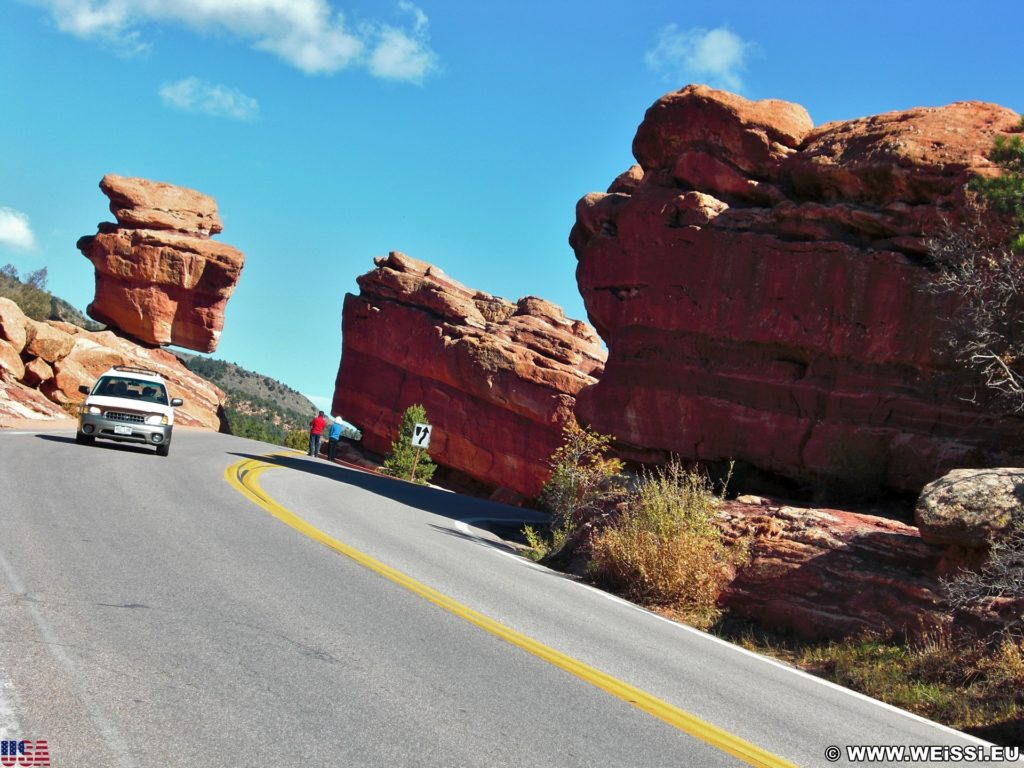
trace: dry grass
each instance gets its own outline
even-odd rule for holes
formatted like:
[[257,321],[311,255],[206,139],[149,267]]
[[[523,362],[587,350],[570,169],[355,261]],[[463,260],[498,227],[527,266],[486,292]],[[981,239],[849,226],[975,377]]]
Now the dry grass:
[[719,617],[718,598],[744,554],[737,548],[731,549],[724,544],[712,518],[720,502],[707,478],[675,461],[665,467],[643,475],[636,489],[629,495],[623,511],[614,522],[595,533],[592,540],[592,559],[587,571],[598,584],[644,605],[668,611],[697,626],[706,627]]
[[1013,638],[983,640],[967,636],[957,637],[948,630],[937,630],[909,643],[900,643],[869,635],[837,641],[812,643],[772,634],[763,630],[724,623],[715,628],[717,633],[752,650],[777,658],[849,688],[936,721],[1005,745],[1024,745],[1024,641]]

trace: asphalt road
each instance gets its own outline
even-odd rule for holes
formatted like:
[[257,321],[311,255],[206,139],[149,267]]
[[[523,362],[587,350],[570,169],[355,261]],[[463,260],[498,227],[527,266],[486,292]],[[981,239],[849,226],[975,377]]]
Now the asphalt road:
[[522,511],[363,474],[302,456],[273,458],[258,479],[264,496],[326,534],[400,573],[390,579],[280,521],[225,479],[229,466],[275,452],[274,446],[210,433],[179,431],[167,459],[146,449],[110,444],[76,446],[70,432],[0,432],[0,739],[47,739],[52,766],[278,766],[744,766],[713,737],[694,736],[594,684],[592,672],[576,673],[410,590],[400,578],[412,579],[542,648],[646,693],[778,758],[802,766],[851,765],[826,761],[826,747],[871,744],[979,745],[978,741],[901,713],[643,611],[525,561],[472,524],[483,518],[516,519]]

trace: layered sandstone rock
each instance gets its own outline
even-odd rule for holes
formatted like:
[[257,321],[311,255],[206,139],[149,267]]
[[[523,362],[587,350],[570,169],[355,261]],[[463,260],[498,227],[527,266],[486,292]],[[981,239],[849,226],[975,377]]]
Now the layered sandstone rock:
[[609,347],[608,365],[599,383],[579,394],[576,411],[581,420],[635,448],[676,453],[694,459],[737,459],[800,481],[842,480],[867,490],[880,485],[914,492],[952,466],[1015,465],[1024,454],[1024,423],[1019,417],[996,420],[967,403],[977,382],[939,349],[956,297],[926,291],[925,236],[937,233],[945,217],[955,222],[964,205],[964,184],[972,174],[994,172],[985,156],[995,137],[1016,129],[1021,117],[1006,108],[974,102],[887,114],[814,128],[807,113],[797,105],[774,101],[754,102],[700,85],[662,97],[648,111],[632,145],[639,164],[615,180],[607,194],[589,194],[579,202],[570,241],[578,258],[577,278],[590,318]]
[[99,188],[111,199],[110,208],[119,224],[101,224],[97,235],[80,238],[77,246],[96,268],[96,296],[87,311],[92,317],[150,345],[172,344],[205,352],[215,351],[223,327],[225,306],[239,278],[245,258],[236,248],[208,239],[223,229],[214,199],[192,190],[147,180],[106,175]]
[[515,303],[462,286],[437,268],[394,251],[388,257],[375,259],[376,268],[359,278],[360,294],[346,296],[343,313],[343,347],[332,410],[363,430],[363,444],[372,451],[387,452],[396,436],[402,413],[410,404],[423,404],[434,427],[429,454],[434,461],[460,471],[488,485],[510,488],[526,497],[536,495],[550,470],[545,462],[559,444],[563,425],[571,417],[576,393],[599,375],[605,357],[596,334],[586,323],[566,318],[560,307],[530,296]]
[[84,397],[78,390],[79,386],[92,386],[100,374],[113,365],[128,365],[155,370],[166,379],[170,396],[183,398],[185,404],[176,410],[176,424],[217,430],[221,428],[221,408],[225,395],[219,388],[192,373],[172,354],[162,349],[137,344],[112,331],[90,332],[72,324],[56,321],[38,322],[25,317],[18,306],[8,299],[0,299],[0,419],[53,419],[67,416]]
[[843,638],[869,631],[884,635],[911,635],[953,621],[953,615],[943,601],[939,577],[942,573],[942,549],[924,544],[916,527],[885,518],[831,509],[807,509],[754,499],[755,503],[727,502],[717,519],[728,540],[743,535],[749,542],[750,559],[722,595],[722,602],[733,614],[807,638]]

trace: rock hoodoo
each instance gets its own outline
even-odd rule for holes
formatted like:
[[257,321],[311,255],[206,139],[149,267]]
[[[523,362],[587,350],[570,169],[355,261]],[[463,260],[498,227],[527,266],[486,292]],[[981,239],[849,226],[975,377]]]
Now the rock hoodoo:
[[225,306],[239,278],[245,258],[236,248],[208,239],[223,230],[214,199],[195,191],[144,179],[105,175],[99,186],[110,199],[110,208],[118,224],[101,223],[97,235],[80,238],[77,246],[96,268],[96,296],[87,311],[94,319],[117,328],[147,344],[160,345],[172,344],[204,352],[214,352],[223,326]]
[[488,485],[507,488],[525,496],[537,494],[549,471],[546,461],[560,443],[562,427],[572,414],[576,392],[595,381],[603,366],[604,352],[593,329],[583,322],[566,318],[561,308],[536,297],[525,297],[516,303],[462,286],[437,268],[394,251],[388,257],[375,259],[376,268],[358,278],[360,295],[346,295],[343,313],[343,347],[332,410],[361,428],[365,447],[384,454],[396,437],[402,413],[410,404],[423,404],[434,427],[430,450],[432,460],[464,473]]
[[939,348],[955,298],[926,291],[925,238],[963,210],[966,180],[994,168],[985,157],[996,136],[1017,130],[1021,116],[1006,108],[975,102],[909,110],[815,127],[801,106],[778,101],[751,101],[700,85],[663,96],[649,109],[632,145],[638,164],[615,180],[607,194],[592,193],[580,200],[570,242],[578,258],[577,278],[590,318],[609,347],[609,361],[599,383],[579,394],[575,411],[581,420],[637,448],[674,452],[691,459],[736,459],[801,481],[836,479],[915,492],[951,467],[1016,464],[1024,454],[1024,422],[1017,418],[997,420],[965,401],[977,383]]

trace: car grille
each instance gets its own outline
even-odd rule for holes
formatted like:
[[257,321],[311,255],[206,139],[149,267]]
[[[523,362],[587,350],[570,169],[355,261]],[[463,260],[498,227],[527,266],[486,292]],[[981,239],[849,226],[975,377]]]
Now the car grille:
[[123,412],[107,411],[105,414],[105,418],[109,420],[136,423],[144,423],[145,420],[145,416],[138,414],[127,413]]

